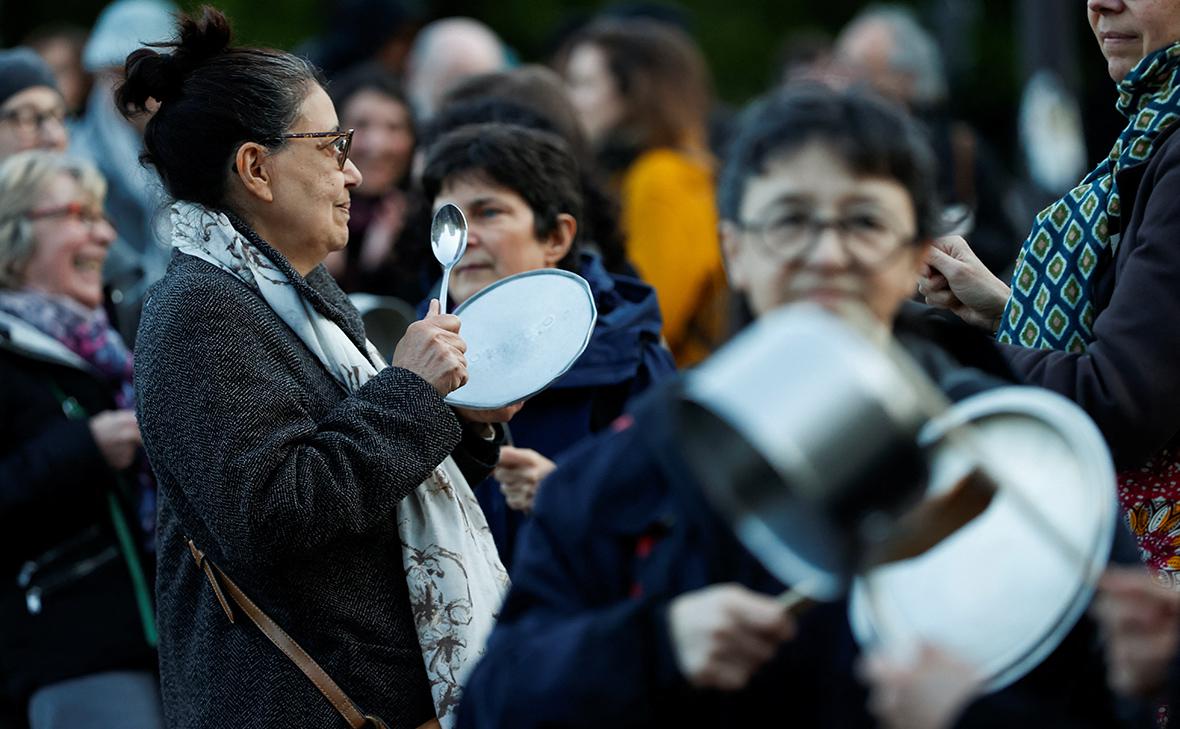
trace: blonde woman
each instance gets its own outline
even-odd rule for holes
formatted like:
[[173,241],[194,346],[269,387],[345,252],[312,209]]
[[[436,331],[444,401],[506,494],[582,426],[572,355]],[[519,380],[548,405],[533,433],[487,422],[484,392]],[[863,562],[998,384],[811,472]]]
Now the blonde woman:
[[162,727],[156,678],[151,590],[151,560],[145,545],[155,507],[139,455],[140,435],[133,409],[132,357],[103,314],[102,267],[115,233],[101,211],[106,184],[91,165],[52,152],[30,151],[12,155],[0,167],[0,382],[0,551],[0,673],[5,699],[27,713],[32,727]]

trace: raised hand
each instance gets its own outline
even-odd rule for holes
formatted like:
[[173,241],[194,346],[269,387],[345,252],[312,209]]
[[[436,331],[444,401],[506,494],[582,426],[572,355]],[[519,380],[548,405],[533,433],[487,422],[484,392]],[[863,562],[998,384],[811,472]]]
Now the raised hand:
[[501,483],[501,490],[506,498],[509,507],[515,510],[527,512],[532,510],[537,490],[541,483],[556,467],[555,463],[534,450],[504,446],[500,450],[500,459],[493,475]]
[[444,397],[467,382],[466,344],[459,335],[460,320],[457,316],[440,313],[438,300],[432,300],[425,318],[410,325],[396,347],[392,360],[393,365],[407,369],[417,374],[429,383]]
[[1003,310],[1011,293],[1010,288],[990,272],[974,253],[964,239],[958,236],[947,236],[935,240],[920,273],[918,289],[929,305],[949,310],[970,324],[995,332],[998,327]]

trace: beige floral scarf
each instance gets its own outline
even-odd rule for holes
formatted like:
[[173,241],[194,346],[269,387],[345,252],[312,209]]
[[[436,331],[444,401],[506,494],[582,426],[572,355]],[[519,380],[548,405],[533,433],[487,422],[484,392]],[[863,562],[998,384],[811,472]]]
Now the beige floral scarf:
[[[508,582],[484,516],[470,487],[450,456],[398,506],[397,526],[402,543],[402,556],[418,638],[430,682],[437,715],[443,727],[453,727],[462,685],[469,670],[483,653],[485,641],[497,617]],[[235,275],[260,294],[350,394],[387,366],[372,344],[366,341],[366,352],[362,353],[337,324],[318,313],[293,287],[285,274],[233,227],[226,215],[195,204],[181,202],[172,205],[173,245],[186,254],[196,256]]]

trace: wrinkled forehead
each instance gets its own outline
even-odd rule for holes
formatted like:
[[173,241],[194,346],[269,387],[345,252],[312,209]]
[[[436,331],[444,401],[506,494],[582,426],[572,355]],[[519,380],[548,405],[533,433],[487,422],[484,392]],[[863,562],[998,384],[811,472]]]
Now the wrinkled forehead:
[[788,205],[817,210],[838,210],[853,206],[873,206],[887,211],[900,221],[912,221],[915,214],[909,192],[900,182],[892,178],[855,172],[847,162],[828,145],[821,142],[810,142],[792,150],[770,157],[761,171],[747,179],[741,205],[743,219],[751,220],[771,209]]
[[80,169],[62,169],[46,178],[40,188],[39,196],[42,202],[54,204],[66,204],[76,202],[91,206],[100,204],[104,190],[101,178],[87,173]]

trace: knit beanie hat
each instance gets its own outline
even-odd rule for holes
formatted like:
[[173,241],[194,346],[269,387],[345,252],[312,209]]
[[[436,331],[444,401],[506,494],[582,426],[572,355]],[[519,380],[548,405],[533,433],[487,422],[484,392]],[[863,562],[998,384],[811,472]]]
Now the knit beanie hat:
[[58,90],[56,79],[50,67],[32,50],[26,47],[18,47],[10,50],[0,51],[0,106],[16,94],[33,87],[44,86]]

